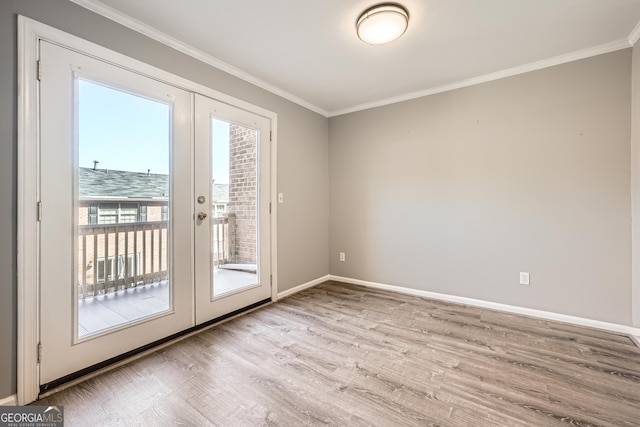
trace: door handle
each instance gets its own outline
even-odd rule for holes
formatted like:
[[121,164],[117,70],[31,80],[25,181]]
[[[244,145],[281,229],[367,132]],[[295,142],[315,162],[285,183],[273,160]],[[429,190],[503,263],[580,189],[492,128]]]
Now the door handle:
[[207,214],[204,212],[198,212],[197,217],[197,219],[201,221],[207,218]]

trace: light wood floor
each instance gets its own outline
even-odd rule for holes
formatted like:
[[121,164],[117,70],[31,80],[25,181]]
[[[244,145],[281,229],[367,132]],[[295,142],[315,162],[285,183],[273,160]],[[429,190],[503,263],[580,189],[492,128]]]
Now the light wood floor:
[[139,360],[54,395],[35,404],[64,404],[66,426],[122,425],[241,426],[365,425],[390,426],[521,426],[575,425],[640,426],[640,350],[625,336],[553,322],[338,283],[328,282],[216,327]]

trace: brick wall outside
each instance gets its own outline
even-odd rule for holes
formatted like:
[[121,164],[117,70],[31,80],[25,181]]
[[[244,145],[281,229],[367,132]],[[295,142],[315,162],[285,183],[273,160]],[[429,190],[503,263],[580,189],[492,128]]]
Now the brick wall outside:
[[256,237],[257,229],[256,225],[257,189],[257,131],[240,126],[231,124],[229,130],[230,134],[229,143],[229,196],[228,213],[236,213],[235,232],[235,258],[232,262],[243,264],[257,264],[256,249]]

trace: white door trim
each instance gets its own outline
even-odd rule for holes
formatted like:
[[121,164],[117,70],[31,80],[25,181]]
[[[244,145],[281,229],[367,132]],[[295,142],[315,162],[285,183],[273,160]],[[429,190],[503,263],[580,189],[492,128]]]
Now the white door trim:
[[37,346],[39,341],[38,268],[39,260],[37,246],[39,228],[37,220],[38,180],[38,168],[33,167],[38,158],[38,125],[37,121],[38,99],[37,77],[38,33],[31,20],[18,16],[18,185],[18,202],[17,273],[17,404],[24,405],[37,399],[39,386],[39,372],[37,364]]
[[39,199],[38,188],[38,168],[33,167],[38,160],[38,112],[39,106],[37,64],[39,52],[38,46],[39,40],[46,40],[161,81],[193,93],[198,93],[267,118],[271,121],[272,135],[271,170],[271,201],[272,205],[271,226],[271,269],[273,277],[272,300],[277,300],[277,189],[277,114],[116,52],[26,17],[18,15],[18,196],[17,272],[17,400],[19,405],[27,404],[37,399],[39,391],[38,347],[39,339],[39,316],[38,293],[39,276],[38,240],[39,232],[37,203]]

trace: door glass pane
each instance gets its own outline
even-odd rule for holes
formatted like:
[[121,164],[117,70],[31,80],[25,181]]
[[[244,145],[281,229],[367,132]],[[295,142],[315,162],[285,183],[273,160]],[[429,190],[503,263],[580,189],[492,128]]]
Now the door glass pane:
[[171,106],[163,103],[83,79],[77,79],[77,112],[78,158],[76,203],[77,211],[77,337],[81,338],[161,313],[170,309],[169,234],[170,131]]
[[257,222],[258,190],[257,186],[258,166],[257,168],[259,131],[217,119],[212,119],[211,174],[212,180],[211,191],[212,257],[213,273],[212,288],[214,297],[235,292],[258,285],[258,243]]

